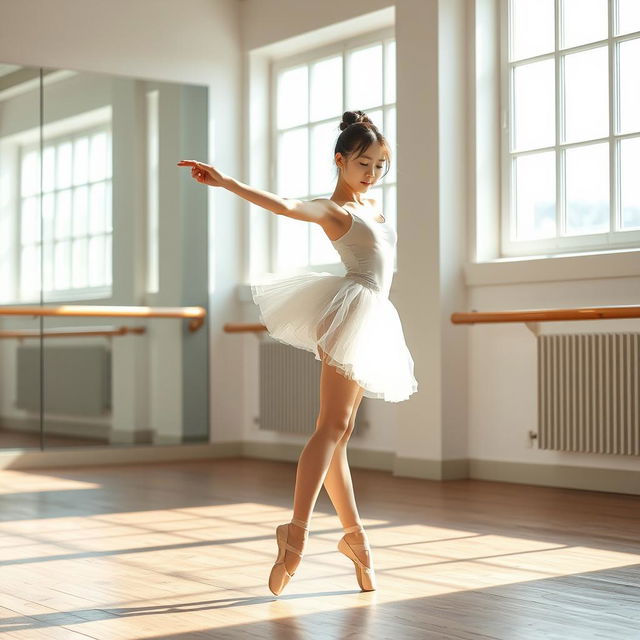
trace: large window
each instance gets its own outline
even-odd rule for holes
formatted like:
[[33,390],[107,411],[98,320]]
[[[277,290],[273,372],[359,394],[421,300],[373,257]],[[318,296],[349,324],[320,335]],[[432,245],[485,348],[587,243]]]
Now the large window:
[[502,254],[506,256],[620,249],[640,246],[640,72],[640,0],[502,0],[503,86],[503,177]]
[[[392,160],[390,169],[385,178],[365,196],[374,198],[390,224],[395,225],[396,213],[396,165],[395,42],[392,28],[278,61],[272,68],[272,90],[273,102],[271,183],[275,192],[284,197],[306,200],[331,197],[337,180],[337,174],[333,155],[343,111],[363,110],[387,138],[392,148]],[[339,263],[339,255],[319,226],[281,216],[274,217],[275,235],[272,262],[274,270],[325,267]]]
[[[21,160],[19,244],[19,294],[22,301],[38,299],[41,283],[45,299],[55,299],[111,285],[112,220],[111,211],[111,132],[105,125],[47,141],[43,149],[42,228],[40,222],[40,164],[38,146],[23,147]],[[43,259],[41,281],[41,254]]]

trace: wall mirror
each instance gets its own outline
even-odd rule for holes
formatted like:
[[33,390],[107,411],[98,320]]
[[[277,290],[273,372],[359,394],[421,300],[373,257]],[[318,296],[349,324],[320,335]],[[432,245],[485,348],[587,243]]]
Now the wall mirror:
[[189,331],[188,321],[176,318],[60,317],[10,314],[15,309],[87,305],[170,307],[201,306],[208,310],[207,243],[207,191],[194,183],[189,173],[175,165],[180,158],[208,158],[208,87],[63,69],[0,64],[0,449],[40,449],[148,444],[165,445],[209,441],[207,322],[197,331]]

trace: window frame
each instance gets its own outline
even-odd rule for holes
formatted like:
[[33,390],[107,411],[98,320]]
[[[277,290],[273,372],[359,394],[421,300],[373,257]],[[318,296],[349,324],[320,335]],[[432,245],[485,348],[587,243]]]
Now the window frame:
[[[379,42],[383,45],[382,62],[382,74],[383,100],[381,104],[365,108],[368,112],[380,110],[386,120],[388,110],[395,109],[397,119],[397,98],[392,102],[385,102],[386,56],[386,46],[389,41],[396,41],[395,26],[387,26],[294,54],[270,60],[269,67],[268,141],[269,149],[268,153],[269,165],[268,176],[269,190],[277,193],[278,165],[278,136],[280,132],[277,123],[278,75],[282,70],[301,65],[308,65],[326,58],[338,55],[342,56],[343,71],[342,78],[342,91],[343,107],[341,113],[334,117],[324,120],[314,121],[313,125],[334,121],[338,124],[339,119],[346,108],[347,84],[347,55],[350,50],[361,48]],[[267,253],[270,272],[277,271],[278,257],[281,253],[278,229],[278,219],[274,216],[270,216],[268,222],[269,247]],[[338,274],[343,266],[336,251],[336,260],[330,263],[302,265],[299,269],[306,271],[326,271]],[[395,189],[395,198],[397,203],[397,164],[394,182],[383,182],[378,185],[382,189],[383,199],[387,190]],[[311,128],[308,112],[304,123],[283,130],[293,130],[297,128]],[[308,188],[311,188],[311,156],[309,155],[308,169],[309,175]],[[309,193],[304,198],[326,197],[326,194],[317,194]],[[397,250],[394,255],[394,274],[397,270]],[[396,161],[397,154],[395,148],[392,162]],[[308,238],[310,242],[312,229],[308,229]]]
[[[500,161],[501,191],[500,220],[500,258],[510,258],[595,252],[608,252],[640,248],[640,230],[614,230],[618,217],[620,185],[619,148],[621,140],[640,137],[640,132],[616,134],[617,118],[617,101],[614,92],[614,79],[618,71],[618,43],[640,37],[640,31],[613,36],[616,5],[617,0],[608,0],[608,38],[586,44],[560,49],[560,0],[554,0],[554,51],[512,62],[508,61],[510,34],[508,22],[512,0],[500,0],[500,53]],[[560,132],[564,97],[561,58],[572,53],[588,50],[607,45],[608,67],[609,130],[607,137],[579,142],[561,143]],[[561,236],[566,221],[565,198],[565,178],[562,172],[564,154],[566,149],[590,145],[605,141],[609,146],[609,217],[610,231],[603,233]],[[511,143],[514,96],[513,71],[516,66],[546,59],[554,59],[555,107],[555,141],[553,146],[511,153]],[[538,152],[554,150],[556,177],[556,237],[525,241],[511,239],[516,223],[516,214],[514,206],[514,157]]]
[[[110,230],[97,234],[87,233],[86,239],[99,236],[110,237],[111,255],[111,272],[108,283],[99,285],[62,289],[44,290],[44,282],[40,281],[40,292],[44,301],[61,301],[80,300],[110,297],[113,292],[113,208],[112,194],[113,176],[110,170],[108,176],[102,181],[110,192],[108,196],[111,209],[110,217],[111,221]],[[16,249],[14,256],[14,268],[15,278],[14,287],[16,303],[25,304],[39,303],[40,299],[22,296],[22,255],[24,247],[22,240],[22,206],[23,198],[20,187],[22,178],[22,161],[26,153],[36,151],[39,158],[41,152],[39,141],[20,145],[17,153],[16,193],[17,211],[16,215],[14,245]],[[110,122],[100,122],[48,137],[46,146],[58,147],[63,142],[73,143],[76,138],[84,136],[90,137],[98,133],[105,133],[107,137],[108,158],[112,158],[112,128]],[[35,245],[40,248],[40,260],[44,262],[44,230],[42,227],[39,241]],[[40,200],[39,209],[40,225],[44,224],[42,218],[42,204]],[[71,270],[73,267],[73,254],[70,248]],[[56,242],[54,236],[52,240],[52,252]],[[61,189],[54,188],[52,193],[57,193]],[[74,236],[70,235],[69,239],[72,244]],[[73,190],[74,184],[67,188]],[[41,192],[40,199],[45,195]],[[71,224],[73,225],[73,210]]]

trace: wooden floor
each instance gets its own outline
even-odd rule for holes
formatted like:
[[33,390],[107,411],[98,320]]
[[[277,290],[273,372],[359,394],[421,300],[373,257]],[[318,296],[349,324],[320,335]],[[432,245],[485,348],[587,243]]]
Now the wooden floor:
[[294,578],[278,598],[267,589],[267,577],[276,556],[275,526],[290,519],[296,464],[246,459],[219,460],[40,471],[0,471],[0,639],[79,639],[129,640],[145,638],[198,639],[352,640],[475,639],[535,640],[640,639],[640,497],[624,495],[480,481],[437,482],[395,477],[386,472],[352,470],[360,511],[372,545],[379,590],[360,593],[352,563],[335,549],[343,530],[323,488],[312,519],[308,547]]

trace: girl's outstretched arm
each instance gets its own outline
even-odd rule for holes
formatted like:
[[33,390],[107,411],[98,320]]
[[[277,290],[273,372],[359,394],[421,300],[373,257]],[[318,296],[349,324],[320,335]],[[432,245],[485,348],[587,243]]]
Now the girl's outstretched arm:
[[224,174],[211,165],[191,160],[181,160],[177,166],[191,166],[192,177],[198,182],[212,186],[223,187],[245,199],[276,214],[283,215],[299,220],[314,222],[324,227],[338,209],[338,215],[344,217],[344,212],[334,203],[327,199],[321,199],[306,201],[284,198],[273,193],[252,187]]

